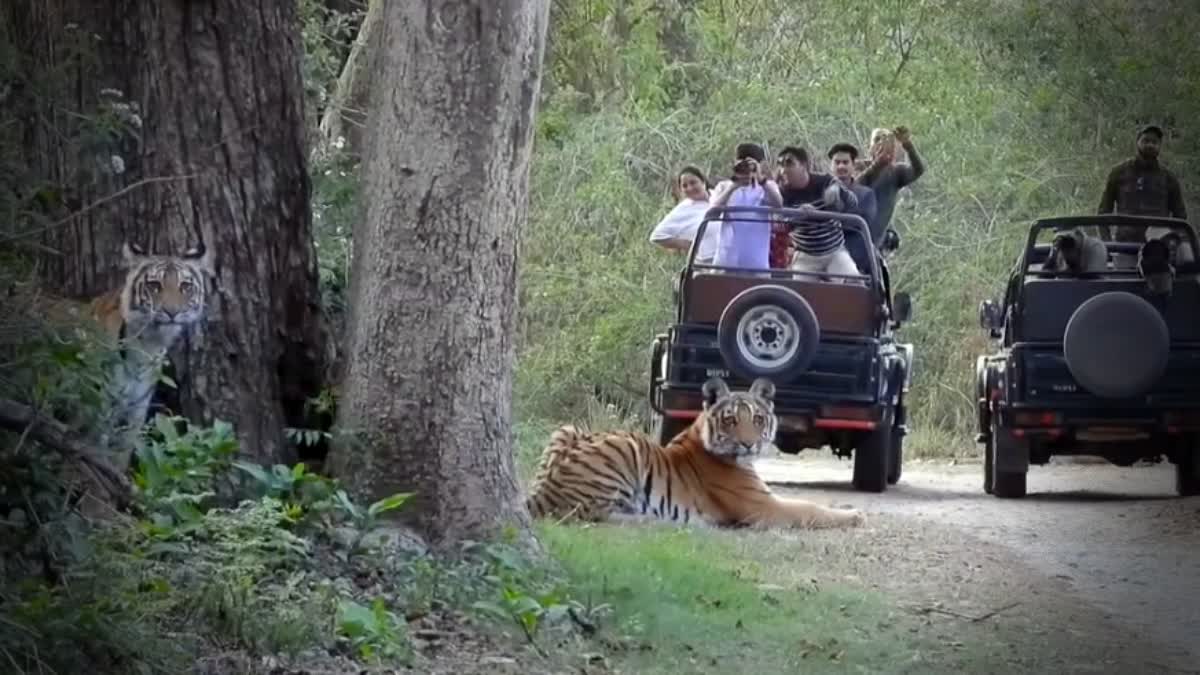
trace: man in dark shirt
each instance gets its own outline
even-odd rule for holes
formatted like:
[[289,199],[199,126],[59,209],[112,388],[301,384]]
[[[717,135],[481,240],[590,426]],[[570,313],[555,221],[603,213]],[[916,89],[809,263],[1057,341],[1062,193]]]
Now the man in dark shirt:
[[[778,159],[780,170],[780,192],[784,207],[795,207],[808,204],[829,210],[853,212],[859,207],[856,195],[828,174],[813,173],[810,169],[810,158],[805,148],[790,146],[781,150]],[[777,229],[772,242],[773,258],[786,257],[789,247],[814,260],[836,259],[834,273],[857,274],[857,263],[844,252],[845,240],[840,222],[833,220],[790,223],[781,230]],[[825,203],[827,191],[832,186],[840,196],[839,209]],[[793,259],[780,266],[790,268]]]
[[[872,132],[870,152],[872,163],[857,179],[859,183],[873,189],[875,193],[877,212],[873,233],[878,232],[880,241],[889,228],[898,198],[899,190],[915,182],[925,173],[926,167],[912,142],[909,130],[902,126],[894,130],[876,129]],[[909,164],[898,164],[894,163],[895,149],[897,142],[907,152]]]
[[862,217],[867,224],[874,244],[878,245],[882,238],[882,230],[878,230],[876,224],[877,210],[876,197],[873,189],[856,180],[854,174],[855,161],[858,157],[858,150],[854,145],[847,143],[839,143],[832,146],[826,155],[830,160],[832,176],[853,192],[858,200],[858,208],[852,212]]
[[[1186,220],[1187,216],[1180,184],[1175,175],[1159,163],[1158,158],[1163,137],[1161,128],[1154,125],[1147,125],[1140,130],[1136,138],[1136,156],[1112,168],[1107,178],[1098,210],[1099,214],[1116,213],[1136,215],[1173,217]],[[1116,232],[1101,231],[1102,239],[1125,242],[1144,242],[1146,233],[1145,228],[1118,227]]]
[[780,190],[784,207],[794,207],[804,204],[815,204],[822,201],[825,190],[833,180],[832,175],[812,172],[810,158],[805,148],[790,146],[780,151],[778,158],[780,170]]

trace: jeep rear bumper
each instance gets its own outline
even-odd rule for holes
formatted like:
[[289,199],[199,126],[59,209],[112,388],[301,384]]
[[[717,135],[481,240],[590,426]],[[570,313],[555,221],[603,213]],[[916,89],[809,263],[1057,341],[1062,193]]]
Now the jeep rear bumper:
[[[816,430],[872,431],[883,418],[887,406],[874,401],[831,401],[805,398],[801,393],[778,389],[775,398],[775,410],[780,420],[779,430],[783,432],[806,432]],[[700,388],[662,385],[655,388],[651,400],[651,407],[657,413],[665,417],[677,419],[692,419],[699,414],[703,406]]]

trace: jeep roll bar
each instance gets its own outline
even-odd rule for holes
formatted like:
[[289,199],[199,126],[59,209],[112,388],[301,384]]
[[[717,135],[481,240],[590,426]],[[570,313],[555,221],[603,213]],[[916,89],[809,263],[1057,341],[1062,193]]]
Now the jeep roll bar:
[[[1200,248],[1196,233],[1188,221],[1176,218],[1125,214],[1098,214],[1063,216],[1038,219],[1030,227],[1025,246],[1019,261],[1019,273],[1022,281],[1029,276],[1041,277],[1048,273],[1036,272],[1030,273],[1030,253],[1040,247],[1047,247],[1050,245],[1037,243],[1038,235],[1045,230],[1063,231],[1083,227],[1101,227],[1116,226],[1146,228],[1161,228],[1181,232],[1186,242],[1195,255],[1200,255]],[[1105,241],[1106,247],[1110,252],[1137,254],[1141,244],[1129,242],[1117,242]],[[1131,270],[1115,270],[1107,273],[1120,274],[1135,273]]]
[[[875,285],[881,281],[881,273],[876,250],[871,238],[869,227],[863,218],[855,214],[789,207],[757,206],[725,206],[711,208],[706,212],[689,249],[684,276],[688,276],[696,267],[743,273],[785,273],[789,275],[820,276],[842,279],[857,279],[867,275]],[[695,263],[695,258],[710,222],[765,222],[770,223],[781,222],[791,224],[816,220],[835,220],[842,224],[843,229],[858,233],[869,249],[870,272],[862,275],[842,275],[830,273],[812,273],[784,268],[780,269],[740,268]]]

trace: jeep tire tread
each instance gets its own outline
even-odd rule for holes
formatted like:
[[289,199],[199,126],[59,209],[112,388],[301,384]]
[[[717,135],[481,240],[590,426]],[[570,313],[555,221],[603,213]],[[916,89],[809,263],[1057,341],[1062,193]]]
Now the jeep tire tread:
[[999,453],[1005,451],[1006,439],[1006,433],[997,427],[993,418],[988,446],[991,474],[991,488],[990,493],[995,497],[1005,499],[1017,499],[1025,497],[1027,492],[1027,477],[1028,471],[1010,472],[998,471],[999,464],[998,457]]
[[1178,457],[1179,461],[1175,464],[1176,482],[1176,492],[1181,497],[1191,497],[1200,496],[1200,438],[1198,438],[1189,452],[1185,451]]
[[892,447],[891,440],[893,428],[893,412],[889,409],[874,430],[864,435],[854,451],[852,485],[857,491],[880,493],[885,491],[888,485],[889,459]]
[[903,453],[903,446],[904,436],[899,429],[892,427],[890,435],[889,464],[888,462],[887,482],[890,486],[898,483],[902,475]]

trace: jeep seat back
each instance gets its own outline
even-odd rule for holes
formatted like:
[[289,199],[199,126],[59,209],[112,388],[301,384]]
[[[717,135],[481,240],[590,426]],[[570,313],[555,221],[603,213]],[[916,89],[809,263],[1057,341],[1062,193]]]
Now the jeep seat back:
[[[1061,342],[1068,322],[1075,310],[1085,301],[1104,292],[1123,291],[1145,297],[1145,282],[1139,278],[1111,278],[1088,280],[1068,278],[1026,278],[1023,290],[1023,308],[1019,320],[1018,340]],[[1162,310],[1173,342],[1200,341],[1200,279],[1191,275],[1175,279],[1174,290]]]

